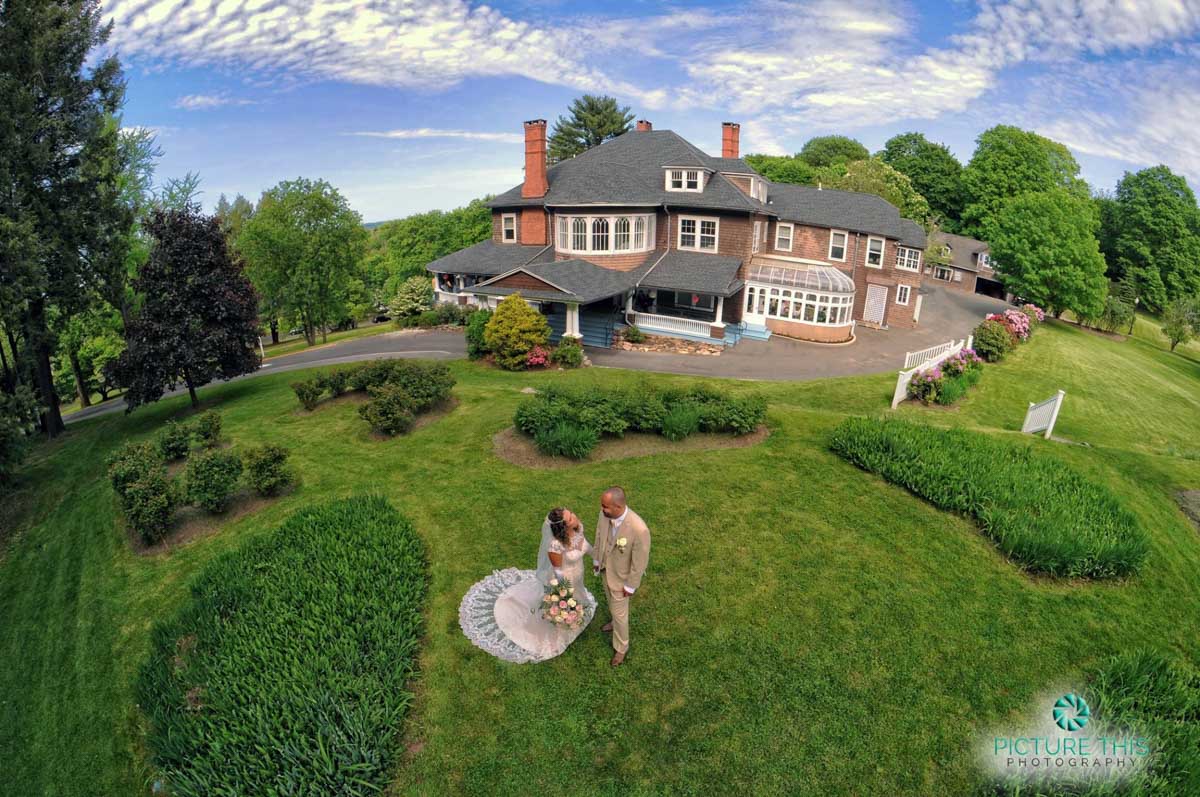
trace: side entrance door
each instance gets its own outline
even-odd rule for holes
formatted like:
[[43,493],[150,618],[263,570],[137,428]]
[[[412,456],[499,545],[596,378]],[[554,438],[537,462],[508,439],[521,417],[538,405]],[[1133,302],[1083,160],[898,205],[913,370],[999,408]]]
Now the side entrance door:
[[867,286],[867,293],[865,303],[863,321],[883,326],[886,308],[888,291],[887,286],[871,284]]
[[767,288],[755,285],[747,285],[745,292],[745,304],[743,310],[743,321],[748,324],[760,327],[765,327],[766,318]]

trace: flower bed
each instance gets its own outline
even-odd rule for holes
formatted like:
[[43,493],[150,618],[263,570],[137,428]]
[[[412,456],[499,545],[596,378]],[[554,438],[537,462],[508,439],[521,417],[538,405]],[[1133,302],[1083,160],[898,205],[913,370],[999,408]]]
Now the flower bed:
[[933,368],[919,372],[913,376],[907,388],[908,397],[918,400],[925,404],[952,405],[964,396],[969,388],[977,384],[981,376],[983,361],[973,349],[965,349],[947,358]]
[[831,438],[831,449],[860,468],[874,472],[943,508],[971,516],[1007,557],[1030,571],[1064,577],[1103,578],[1134,574],[1147,554],[1148,540],[1133,514],[1105,489],[1084,478],[1062,461],[1032,451],[1028,445],[1016,445],[974,432],[941,429],[897,420],[849,418],[836,428]]
[[455,380],[447,366],[439,363],[393,359],[369,361],[330,371],[293,383],[292,387],[304,409],[312,411],[325,396],[337,397],[347,390],[369,393],[371,399],[359,408],[359,414],[378,433],[390,436],[408,431],[414,425],[417,415],[427,412],[450,397]]
[[729,433],[741,436],[755,431],[765,419],[766,401],[759,395],[735,396],[702,385],[687,389],[658,389],[645,386],[633,390],[575,389],[551,386],[518,406],[514,421],[516,428],[534,439],[542,453],[582,459],[588,456],[602,437],[621,437],[627,430],[658,433],[673,441],[682,440],[696,431]]
[[1021,309],[1009,308],[1002,313],[989,314],[984,321],[974,331],[975,349],[982,358],[989,362],[998,362],[1012,350],[1029,339],[1037,325],[1044,321],[1045,313],[1034,304],[1026,304]]
[[413,696],[409,682],[416,673],[427,566],[422,545],[412,526],[382,499],[361,497],[321,505],[296,513],[280,529],[210,563],[191,587],[190,599],[175,618],[154,628],[151,657],[138,680],[138,701],[149,719],[148,745],[171,795],[187,796],[292,794],[361,796],[379,794],[387,787],[398,756],[398,737]]

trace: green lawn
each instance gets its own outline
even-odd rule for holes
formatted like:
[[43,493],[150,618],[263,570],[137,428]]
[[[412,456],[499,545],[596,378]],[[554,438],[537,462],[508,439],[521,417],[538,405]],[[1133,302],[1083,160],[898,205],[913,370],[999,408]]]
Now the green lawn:
[[[1079,675],[1117,651],[1153,645],[1200,661],[1200,536],[1172,501],[1175,490],[1200,486],[1200,364],[1136,339],[1120,342],[1053,323],[1001,365],[987,367],[979,387],[955,410],[903,406],[899,415],[1017,437],[1025,407],[1063,388],[1068,392],[1056,434],[1086,446],[1027,439],[1109,487],[1136,513],[1152,539],[1143,573],[1125,582],[1065,583],[1026,576],[1004,559],[973,525],[851,466],[827,450],[828,432],[848,413],[882,413],[891,395],[895,374],[795,384],[734,385],[768,394],[773,435],[759,447],[599,462],[557,471],[524,470],[492,455],[491,436],[509,425],[523,387],[551,382],[627,384],[646,377],[608,369],[521,376],[455,362],[460,404],[449,416],[406,437],[374,442],[349,401],[297,413],[288,372],[206,389],[201,398],[223,414],[226,434],[239,446],[271,441],[291,446],[304,483],[278,502],[168,556],[148,559],[132,554],[115,525],[114,503],[100,463],[124,439],[148,435],[187,404],[182,396],[128,416],[113,415],[82,423],[31,462],[16,534],[0,565],[0,746],[7,790],[22,795],[138,794],[151,780],[142,747],[144,728],[132,694],[136,671],[148,654],[150,626],[180,606],[189,579],[213,556],[277,526],[291,510],[320,498],[379,491],[413,522],[430,552],[430,598],[417,701],[404,732],[412,751],[396,773],[396,794],[673,793],[960,795],[977,781],[972,750],[980,735],[1013,720],[1049,685],[1079,683]],[[632,608],[632,650],[626,667],[611,670],[606,637],[593,627],[560,658],[537,666],[506,665],[472,648],[457,627],[457,603],[471,583],[498,567],[533,565],[542,515],[557,503],[578,509],[592,532],[600,490],[619,481],[654,533],[650,569]]]
[[316,346],[310,347],[303,336],[296,338],[282,340],[277,344],[269,344],[264,341],[264,350],[267,359],[279,356],[348,340],[377,335],[396,330],[395,325],[390,322],[385,322],[378,324],[365,324],[356,328],[342,331],[329,333],[325,340],[318,334]]

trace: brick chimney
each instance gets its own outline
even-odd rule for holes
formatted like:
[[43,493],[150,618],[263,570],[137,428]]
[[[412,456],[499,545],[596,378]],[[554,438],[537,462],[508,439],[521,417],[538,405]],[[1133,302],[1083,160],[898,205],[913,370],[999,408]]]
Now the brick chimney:
[[522,192],[522,198],[541,198],[548,192],[547,168],[547,123],[545,119],[537,119],[524,122],[525,140],[525,176]]
[[722,158],[739,158],[739,151],[740,124],[732,122],[724,122],[722,125]]
[[648,120],[642,119],[637,121],[636,126],[636,131],[641,132],[647,132],[652,130],[652,123]]

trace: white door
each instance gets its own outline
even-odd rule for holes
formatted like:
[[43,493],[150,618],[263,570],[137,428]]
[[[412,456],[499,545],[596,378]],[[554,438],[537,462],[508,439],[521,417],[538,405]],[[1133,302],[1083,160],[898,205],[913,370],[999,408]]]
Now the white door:
[[761,327],[765,326],[767,293],[766,288],[755,285],[748,285],[745,290],[745,301],[743,311],[743,321],[750,324]]
[[887,301],[888,289],[885,285],[868,285],[864,309],[863,321],[883,325]]

